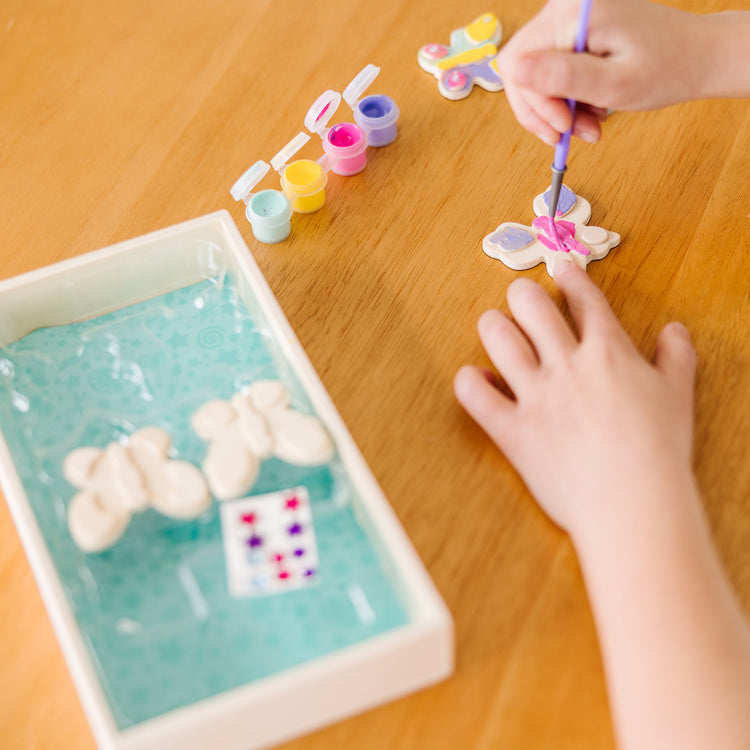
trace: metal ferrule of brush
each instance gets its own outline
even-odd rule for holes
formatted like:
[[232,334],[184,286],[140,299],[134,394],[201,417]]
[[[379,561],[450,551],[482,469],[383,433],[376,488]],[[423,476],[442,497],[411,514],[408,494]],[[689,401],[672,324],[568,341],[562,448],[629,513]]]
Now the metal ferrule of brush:
[[558,168],[553,164],[552,169],[552,178],[548,205],[549,217],[554,221],[556,214],[560,194],[563,182],[564,175],[568,167],[563,165],[562,169]]

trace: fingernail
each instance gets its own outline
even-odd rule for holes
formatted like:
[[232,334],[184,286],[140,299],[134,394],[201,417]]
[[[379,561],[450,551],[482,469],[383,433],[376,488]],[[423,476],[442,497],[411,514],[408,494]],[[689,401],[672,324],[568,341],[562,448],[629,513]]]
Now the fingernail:
[[554,148],[557,144],[559,140],[559,135],[550,135],[546,133],[542,133],[536,132],[535,135],[547,145]]
[[691,338],[690,333],[685,325],[678,321],[671,321],[670,325],[674,331],[688,340],[692,339]]
[[587,131],[584,131],[579,134],[579,136],[582,140],[588,143],[594,144],[598,142],[599,138],[599,134]]
[[558,258],[553,268],[553,272],[552,274],[553,278],[558,278],[570,267],[576,264],[574,261],[566,256]]

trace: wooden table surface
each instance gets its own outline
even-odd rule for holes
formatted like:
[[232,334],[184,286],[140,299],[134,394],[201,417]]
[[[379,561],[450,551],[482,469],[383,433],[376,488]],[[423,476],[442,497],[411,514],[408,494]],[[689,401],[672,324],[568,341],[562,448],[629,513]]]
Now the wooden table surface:
[[[486,750],[605,750],[614,744],[595,632],[576,560],[568,540],[540,511],[513,470],[453,399],[452,377],[462,363],[487,363],[476,335],[475,320],[489,306],[505,307],[505,287],[519,275],[481,252],[481,238],[505,220],[531,223],[532,199],[547,187],[552,151],[517,126],[503,94],[476,90],[460,103],[441,98],[434,79],[417,67],[416,51],[490,9],[501,18],[506,39],[538,10],[542,2],[415,0],[223,0],[102,0],[4,0],[0,5],[0,188],[3,222],[0,279],[217,210],[229,209],[307,353],[456,619],[457,667],[451,680],[284,745],[289,750]],[[701,358],[697,382],[695,459],[706,508],[722,559],[745,607],[750,609],[750,466],[747,437],[750,432],[750,102],[714,101],[682,105],[655,113],[611,115],[600,145],[572,144],[567,183],[592,203],[592,223],[621,233],[621,245],[588,268],[641,350],[650,354],[659,328],[674,318],[688,325]],[[371,91],[390,94],[401,109],[398,139],[388,148],[370,151],[368,168],[357,177],[330,176],[326,207],[313,215],[294,215],[292,237],[277,246],[258,243],[228,188],[253,161],[269,158],[302,127],[305,110],[325,88],[342,89],[370,61],[383,69]],[[7,750],[88,750],[94,743],[5,503],[0,506],[0,746]],[[745,0],[675,0],[673,4],[699,13],[746,6]],[[524,273],[556,294],[541,265]],[[302,155],[318,156],[320,143],[314,139]],[[261,187],[279,187],[272,173]],[[348,120],[343,104],[334,121]]]

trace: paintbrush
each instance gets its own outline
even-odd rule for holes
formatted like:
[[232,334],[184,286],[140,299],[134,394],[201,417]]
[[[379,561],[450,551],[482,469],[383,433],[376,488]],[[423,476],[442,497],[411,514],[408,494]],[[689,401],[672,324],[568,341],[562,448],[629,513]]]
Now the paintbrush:
[[[563,133],[555,147],[552,168],[552,179],[548,204],[548,212],[551,228],[559,246],[560,242],[555,223],[555,218],[564,175],[567,169],[567,160],[574,122],[577,102],[571,98],[567,100],[571,115],[571,127]],[[586,47],[590,14],[593,0],[581,0],[574,47],[574,51],[578,53],[585,51]]]

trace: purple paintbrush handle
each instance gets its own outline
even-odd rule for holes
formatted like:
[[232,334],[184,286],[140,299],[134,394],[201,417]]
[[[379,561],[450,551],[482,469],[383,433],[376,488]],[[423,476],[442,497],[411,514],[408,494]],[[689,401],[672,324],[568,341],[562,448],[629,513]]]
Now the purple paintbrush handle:
[[[571,128],[562,134],[555,148],[554,155],[553,165],[556,170],[561,171],[565,170],[572,132],[573,122],[575,115],[576,101],[571,99],[567,99],[571,114]],[[574,46],[574,51],[578,53],[583,52],[586,47],[590,14],[593,0],[582,0],[579,13],[578,22]]]
[[[572,128],[562,133],[558,142],[555,147],[554,151],[553,168],[560,172],[565,171],[567,158],[572,134]],[[571,111],[571,116],[574,117],[576,101],[572,100],[568,100]]]

